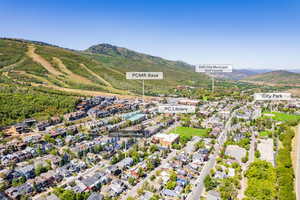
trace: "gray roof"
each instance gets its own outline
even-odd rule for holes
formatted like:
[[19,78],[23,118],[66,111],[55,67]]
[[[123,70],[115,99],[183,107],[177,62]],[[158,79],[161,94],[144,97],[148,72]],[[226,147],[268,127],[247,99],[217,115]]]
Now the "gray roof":
[[8,200],[8,199],[4,194],[0,192],[0,200]]
[[90,176],[92,177],[88,177],[81,180],[81,181],[85,186],[89,187],[95,184],[99,179],[98,177]]
[[164,189],[162,192],[163,195],[173,197],[177,197],[178,195],[175,191],[167,189]]
[[102,194],[94,192],[95,193],[93,193],[89,196],[87,200],[102,200],[104,197]]
[[16,169],[16,171],[20,172],[24,174],[26,173],[34,170],[34,165],[27,165],[23,167],[21,167]]
[[118,163],[116,165],[121,168],[123,168],[127,166],[131,166],[133,163],[133,159],[129,157],[126,158],[122,160]]

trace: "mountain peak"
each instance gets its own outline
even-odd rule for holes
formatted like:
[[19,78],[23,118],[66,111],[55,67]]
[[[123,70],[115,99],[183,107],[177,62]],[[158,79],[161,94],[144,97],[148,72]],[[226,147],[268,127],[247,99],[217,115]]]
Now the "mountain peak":
[[115,56],[130,57],[132,57],[144,55],[137,52],[121,47],[120,47],[106,43],[99,43],[101,44],[94,45],[85,50],[86,52],[98,54],[102,54],[111,56]]

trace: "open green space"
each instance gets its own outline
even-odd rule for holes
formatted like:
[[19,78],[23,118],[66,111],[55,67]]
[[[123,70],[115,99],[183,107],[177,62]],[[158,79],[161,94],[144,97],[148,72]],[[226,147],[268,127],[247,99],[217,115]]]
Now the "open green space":
[[272,134],[270,131],[261,131],[260,133],[259,131],[259,136],[263,137],[267,137]]
[[300,115],[291,114],[276,112],[267,112],[264,114],[272,114],[275,116],[271,118],[275,119],[273,120],[280,121],[293,121],[300,120]]
[[200,136],[204,137],[208,135],[208,130],[206,129],[202,129],[187,127],[178,127],[173,129],[168,133],[175,133],[180,135],[181,136]]

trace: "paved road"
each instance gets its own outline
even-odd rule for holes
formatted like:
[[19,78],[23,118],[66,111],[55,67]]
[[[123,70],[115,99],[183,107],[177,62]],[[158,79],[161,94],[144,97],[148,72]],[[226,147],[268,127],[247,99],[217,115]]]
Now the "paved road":
[[214,166],[216,162],[216,158],[218,157],[220,150],[221,147],[227,139],[227,134],[228,132],[231,128],[231,120],[235,115],[236,111],[234,111],[231,115],[231,116],[226,122],[224,130],[218,138],[218,144],[215,145],[215,150],[214,154],[211,155],[209,159],[206,163],[201,171],[199,176],[191,193],[188,195],[187,200],[199,200],[201,196],[204,189],[204,180],[206,176],[210,173],[210,171]]
[[[250,164],[254,161],[255,155],[255,147],[256,139],[254,134],[251,135],[251,140],[249,152],[249,159],[247,163],[243,164],[242,165],[242,171],[245,172]],[[242,177],[241,184],[241,188],[238,195],[238,199],[243,199],[244,197],[244,193],[246,189],[247,185],[247,180],[243,175]]]

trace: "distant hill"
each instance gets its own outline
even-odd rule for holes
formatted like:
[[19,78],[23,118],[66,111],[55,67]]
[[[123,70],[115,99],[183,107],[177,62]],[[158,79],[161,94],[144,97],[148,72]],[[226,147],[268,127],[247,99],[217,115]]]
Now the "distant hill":
[[264,83],[276,84],[285,85],[300,85],[300,74],[298,73],[291,72],[284,70],[276,70],[278,71],[273,71],[260,74],[258,74],[246,77],[246,78],[242,80],[247,81]]
[[0,69],[1,77],[19,83],[26,83],[37,87],[42,86],[58,90],[86,95],[113,94],[131,95],[132,94],[141,93],[141,81],[129,80],[124,79],[126,71],[160,71],[164,72],[165,80],[145,81],[146,93],[153,95],[160,93],[168,93],[168,90],[180,85],[186,85],[203,87],[207,87],[210,82],[209,78],[206,74],[195,73],[192,65],[177,61],[172,61],[161,58],[136,52],[128,49],[115,46],[108,44],[101,44],[92,46],[84,51],[71,50],[42,42],[32,41],[20,39],[2,38],[0,41]]
[[224,79],[235,80],[240,80],[245,78],[249,76],[257,74],[255,71],[243,69],[236,69],[235,71],[235,68],[232,72],[228,73],[227,72],[225,73],[217,73],[216,72],[215,77]]

